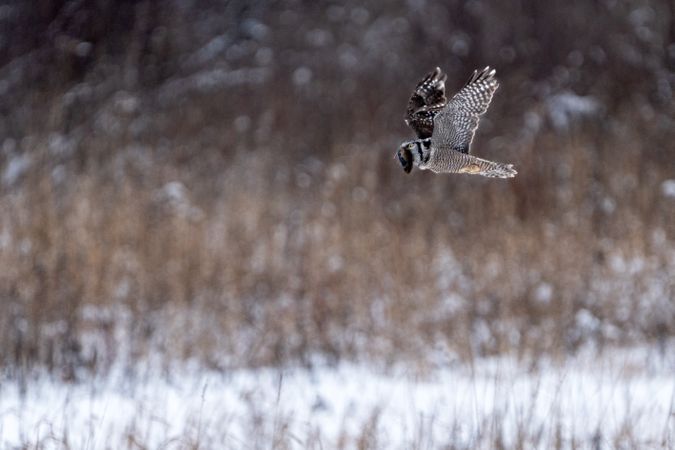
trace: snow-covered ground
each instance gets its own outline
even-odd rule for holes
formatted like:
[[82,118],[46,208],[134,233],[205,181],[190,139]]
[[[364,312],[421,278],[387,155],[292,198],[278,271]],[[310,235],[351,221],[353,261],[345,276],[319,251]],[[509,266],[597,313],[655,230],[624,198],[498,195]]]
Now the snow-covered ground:
[[528,441],[540,448],[552,448],[555,442],[563,442],[563,447],[581,444],[581,448],[616,448],[617,438],[629,439],[628,448],[670,448],[675,446],[675,354],[643,348],[619,351],[600,357],[589,352],[560,363],[541,363],[528,367],[510,358],[481,360],[472,365],[456,363],[424,375],[404,369],[376,370],[364,365],[342,363],[335,367],[324,366],[314,369],[242,370],[229,373],[211,372],[188,365],[156,375],[152,369],[132,377],[120,370],[96,381],[68,384],[44,377],[26,384],[23,395],[19,383],[7,380],[0,385],[0,449],[39,444],[47,448],[66,446],[74,448],[135,448],[133,443],[150,448],[181,448],[198,444],[200,448],[270,448],[277,446],[328,448],[366,436],[376,448],[431,448],[450,443],[459,448],[492,448],[498,439],[508,445]]

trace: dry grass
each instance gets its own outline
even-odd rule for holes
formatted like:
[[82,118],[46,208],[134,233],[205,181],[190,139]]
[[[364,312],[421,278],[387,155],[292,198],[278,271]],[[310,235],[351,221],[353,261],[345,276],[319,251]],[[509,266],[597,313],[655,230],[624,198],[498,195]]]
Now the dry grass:
[[[438,3],[421,12],[402,4],[307,5],[298,16],[296,3],[256,3],[249,9],[232,2],[201,1],[184,8],[181,2],[83,2],[73,9],[58,0],[35,12],[31,2],[20,2],[0,34],[0,82],[0,365],[7,377],[25,380],[43,369],[70,381],[104,373],[121,360],[132,375],[146,358],[160,358],[168,372],[173,361],[191,360],[213,369],[296,365],[353,360],[383,367],[404,363],[424,372],[447,361],[469,363],[482,356],[512,354],[535,366],[541,356],[561,358],[587,345],[602,349],[634,343],[666,344],[675,334],[675,199],[664,194],[663,183],[675,175],[672,88],[672,7],[665,2],[574,3],[558,0],[546,3],[523,1],[508,9],[502,2]],[[456,88],[475,66],[496,65],[502,84],[473,144],[481,156],[515,163],[520,175],[511,182],[464,176],[404,175],[391,158],[397,144],[411,135],[400,120],[409,91],[424,71],[441,64]],[[574,93],[591,98],[599,105],[593,114],[573,117],[566,126],[555,123],[550,102],[557,95]],[[545,441],[524,428],[518,447],[587,448],[588,442]],[[354,445],[371,449],[381,444],[376,410]],[[276,418],[274,428],[260,438],[282,449],[294,440]],[[476,447],[502,448],[498,417]],[[421,430],[414,448],[434,448]],[[322,439],[309,433],[305,445],[323,449]],[[202,448],[199,439],[179,442],[178,447]],[[129,447],[144,446],[130,434]],[[619,448],[622,436],[606,437]]]
[[[638,139],[608,137],[606,143],[589,142],[588,129],[561,136],[547,130],[502,158],[519,160],[521,175],[512,182],[492,182],[469,177],[433,177],[421,172],[405,178],[383,148],[337,147],[330,158],[311,158],[292,163],[271,151],[229,153],[217,176],[205,177],[159,161],[150,150],[127,145],[100,166],[60,176],[49,156],[49,141],[35,141],[34,164],[18,188],[8,188],[2,198],[2,292],[4,313],[0,321],[1,357],[6,366],[91,367],[114,361],[121,335],[130,354],[141,356],[158,345],[171,358],[195,357],[214,367],[273,365],[309,362],[316,353],[332,359],[371,359],[385,363],[410,358],[425,365],[425,349],[440,346],[459,359],[510,352],[528,356],[571,352],[584,342],[621,344],[664,339],[674,334],[672,300],[675,272],[671,199],[661,196],[663,169],[627,156],[641,151]],[[116,321],[126,314],[133,322],[123,334],[115,335]],[[590,161],[611,150],[629,158]],[[82,340],[86,333],[100,334],[95,345]],[[537,159],[536,153],[552,155],[553,161]]]

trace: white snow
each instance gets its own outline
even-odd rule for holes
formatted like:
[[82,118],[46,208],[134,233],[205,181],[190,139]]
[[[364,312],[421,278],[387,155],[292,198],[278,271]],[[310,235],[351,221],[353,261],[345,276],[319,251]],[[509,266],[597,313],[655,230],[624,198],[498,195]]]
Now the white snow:
[[546,102],[549,116],[555,128],[561,130],[567,129],[575,120],[594,116],[600,112],[601,106],[600,102],[596,99],[590,96],[580,96],[572,92],[566,91],[549,97]]
[[154,199],[158,204],[163,204],[176,214],[183,217],[198,220],[202,218],[204,214],[202,210],[191,203],[189,192],[186,186],[179,181],[170,181],[155,192]]
[[293,74],[292,79],[293,77],[293,83],[297,86],[304,85],[311,81],[313,74],[310,68],[303,66],[296,69]]
[[11,186],[30,168],[31,160],[28,154],[23,153],[9,159],[2,176],[2,180],[6,185]]
[[545,282],[540,282],[536,288],[534,293],[534,297],[536,301],[542,304],[548,304],[551,302],[553,295],[553,288],[550,284]]
[[662,182],[661,187],[662,192],[664,196],[668,197],[675,198],[675,179],[670,179]]
[[343,363],[334,368],[241,370],[225,373],[205,371],[194,365],[160,371],[137,369],[133,379],[127,371],[117,369],[107,378],[71,385],[44,376],[27,383],[24,395],[16,380],[0,383],[0,447],[8,448],[41,442],[47,449],[66,439],[73,448],[126,448],[130,436],[149,448],[163,448],[170,443],[184,445],[199,442],[201,448],[248,448],[284,436],[291,436],[291,446],[304,449],[312,439],[319,439],[323,448],[333,448],[341,437],[349,442],[370,425],[378,439],[378,448],[409,448],[422,437],[435,447],[452,442],[460,448],[489,448],[496,442],[488,436],[501,435],[506,445],[516,442],[519,432],[539,437],[541,445],[550,446],[559,431],[566,443],[574,439],[584,448],[599,439],[609,444],[627,426],[637,443],[674,442],[675,360],[672,353],[640,348],[599,358],[591,354],[570,359],[559,365],[548,363],[529,369],[509,358],[476,361],[475,365],[449,366],[424,375],[403,367],[385,372],[363,365]]
[[165,83],[160,89],[159,95],[162,101],[174,101],[182,98],[192,92],[209,93],[227,87],[246,85],[258,85],[263,83],[271,74],[268,68],[242,68],[231,70],[222,68],[206,69],[195,73],[183,78],[175,78]]

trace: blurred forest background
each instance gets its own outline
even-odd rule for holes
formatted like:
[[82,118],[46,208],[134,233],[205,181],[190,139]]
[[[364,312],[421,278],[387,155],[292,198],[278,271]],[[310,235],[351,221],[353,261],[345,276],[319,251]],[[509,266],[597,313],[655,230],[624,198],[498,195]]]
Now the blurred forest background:
[[[512,354],[531,362],[542,355],[562,357],[586,346],[604,350],[634,343],[657,344],[665,351],[675,333],[675,4],[669,0],[372,1],[356,2],[168,0],[0,0],[0,365],[9,377],[46,369],[67,380],[91,372],[105,372],[116,361],[134,362],[153,355],[168,363],[192,358],[213,369],[363,360],[382,367],[405,361],[423,368],[445,361],[468,361],[485,355]],[[490,159],[514,163],[520,174],[512,181],[403,172],[393,157],[400,142],[414,136],[402,121],[407,99],[418,80],[437,65],[447,72],[449,93],[460,87],[476,67],[495,66],[501,85],[474,141],[474,151]]]

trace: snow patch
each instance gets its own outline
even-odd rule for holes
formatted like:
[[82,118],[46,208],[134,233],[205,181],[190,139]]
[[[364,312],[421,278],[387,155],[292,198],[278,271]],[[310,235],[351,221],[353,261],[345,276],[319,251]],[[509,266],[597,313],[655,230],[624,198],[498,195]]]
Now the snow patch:
[[4,171],[3,170],[2,180],[5,185],[10,186],[14,184],[29,168],[31,163],[31,160],[28,154],[24,153],[10,158]]
[[[192,363],[156,373],[147,369],[136,372],[147,374],[131,381],[126,370],[114,370],[111,376],[84,384],[69,384],[47,377],[30,381],[23,392],[18,382],[6,381],[0,385],[0,446],[17,447],[44,439],[64,437],[76,448],[123,448],[130,434],[149,448],[159,448],[173,441],[199,440],[200,448],[243,448],[252,444],[252,428],[258,426],[254,434],[263,442],[272,442],[276,424],[284,427],[294,439],[291,448],[303,448],[316,435],[329,447],[343,438],[354,441],[376,417],[374,432],[381,447],[407,447],[423,432],[434,445],[448,444],[450,438],[458,447],[487,448],[493,441],[484,433],[499,433],[507,447],[516,444],[520,432],[542,437],[542,442],[553,442],[557,436],[569,442],[590,442],[598,436],[608,441],[624,432],[626,424],[631,424],[631,435],[642,442],[666,442],[674,431],[667,426],[675,390],[673,353],[660,354],[646,348],[615,352],[611,357],[584,353],[561,364],[541,363],[536,370],[511,358],[481,359],[466,367],[453,365],[424,376],[401,369],[385,374],[364,366],[345,363],[334,367],[243,370],[224,373],[205,371]],[[490,423],[499,423],[493,431],[483,428]],[[447,430],[460,430],[450,436]]]
[[306,84],[311,81],[313,74],[310,68],[303,66],[296,69],[293,74],[292,78],[293,82],[296,86],[301,86]]
[[667,197],[671,198],[675,198],[675,179],[670,179],[662,182],[661,187],[662,194]]
[[596,99],[590,96],[580,96],[570,92],[563,92],[552,96],[546,101],[547,110],[554,127],[560,130],[568,129],[573,122],[582,118],[592,117],[600,112],[601,106],[600,102]]

